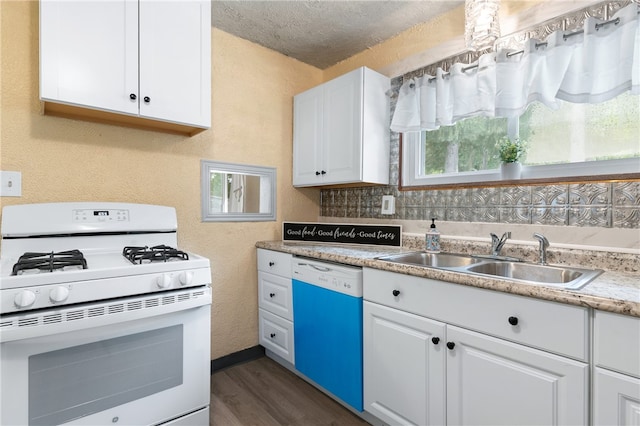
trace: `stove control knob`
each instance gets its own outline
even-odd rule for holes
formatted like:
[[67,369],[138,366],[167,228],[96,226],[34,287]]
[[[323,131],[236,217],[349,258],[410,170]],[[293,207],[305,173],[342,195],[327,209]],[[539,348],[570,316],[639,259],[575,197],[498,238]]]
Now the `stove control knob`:
[[50,291],[49,296],[51,302],[56,303],[60,303],[65,301],[68,297],[69,293],[69,289],[66,287],[62,286],[58,286]]
[[163,289],[169,287],[171,283],[171,278],[169,274],[162,274],[162,275],[158,277],[156,282],[158,287]]
[[191,271],[185,271],[180,274],[179,279],[180,283],[183,285],[188,285],[192,283],[193,279],[193,272]]
[[31,306],[35,301],[36,297],[35,293],[29,290],[23,290],[14,297],[14,303],[17,308],[25,308]]

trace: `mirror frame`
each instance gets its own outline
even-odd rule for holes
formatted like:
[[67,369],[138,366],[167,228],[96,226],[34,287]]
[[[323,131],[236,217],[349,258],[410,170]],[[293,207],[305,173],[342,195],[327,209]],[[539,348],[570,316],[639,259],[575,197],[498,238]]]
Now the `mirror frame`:
[[[201,208],[202,222],[233,221],[233,222],[254,221],[276,221],[276,186],[277,182],[276,169],[271,167],[255,166],[236,163],[230,163],[205,160],[201,160]],[[210,200],[210,177],[212,172],[217,172],[256,175],[268,179],[271,185],[270,198],[271,209],[267,212],[263,213],[210,213],[208,208]]]

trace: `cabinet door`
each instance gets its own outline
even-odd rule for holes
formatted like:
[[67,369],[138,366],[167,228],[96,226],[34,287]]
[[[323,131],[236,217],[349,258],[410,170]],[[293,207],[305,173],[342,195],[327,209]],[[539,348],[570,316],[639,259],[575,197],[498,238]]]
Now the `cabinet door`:
[[586,425],[588,418],[588,365],[580,362],[452,326],[447,326],[447,345],[454,343],[454,348],[447,350],[447,423],[458,425]]
[[445,328],[444,324],[412,314],[364,301],[364,314],[364,409],[390,425],[442,425],[445,421]]
[[138,0],[79,1],[40,0],[40,96],[42,100],[89,107],[104,110],[138,114],[138,99],[130,99],[131,94],[138,96]]
[[211,119],[211,76],[210,72],[211,56],[211,22],[210,1],[204,0],[159,1],[155,0],[140,0],[140,116],[193,125],[203,127],[210,127]]
[[317,185],[322,183],[326,173],[321,164],[321,155],[323,111],[323,86],[319,86],[294,96],[294,124],[293,147],[293,185],[301,186],[308,185]]
[[594,381],[594,419],[593,424],[596,426],[604,425],[631,426],[640,426],[640,379],[596,367]]
[[363,68],[359,68],[324,84],[324,105],[322,166],[326,173],[324,180],[326,184],[351,182],[362,180],[362,143],[363,81]]

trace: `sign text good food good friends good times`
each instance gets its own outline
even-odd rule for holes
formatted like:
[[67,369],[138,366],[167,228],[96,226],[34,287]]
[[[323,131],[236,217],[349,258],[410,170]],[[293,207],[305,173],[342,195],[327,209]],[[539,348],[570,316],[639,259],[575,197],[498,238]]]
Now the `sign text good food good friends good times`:
[[381,245],[401,247],[401,225],[370,225],[348,224],[307,223],[289,222],[283,222],[283,241],[298,241],[355,244]]

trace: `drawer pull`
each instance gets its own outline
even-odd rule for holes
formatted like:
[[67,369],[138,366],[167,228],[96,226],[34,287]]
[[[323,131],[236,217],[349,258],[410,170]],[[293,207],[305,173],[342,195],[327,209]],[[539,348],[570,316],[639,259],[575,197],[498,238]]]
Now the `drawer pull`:
[[394,297],[395,297],[399,296],[400,292],[399,290],[393,290],[392,293]]
[[431,339],[433,344],[437,345],[439,343],[440,339],[439,337],[434,337]]
[[514,316],[510,316],[508,319],[508,321],[511,325],[515,326],[518,325],[518,318]]
[[270,293],[269,296],[271,298],[275,297],[276,294],[274,293]]
[[271,261],[269,263],[270,268],[271,266],[272,268],[275,264],[275,262]]
[[449,350],[453,350],[455,346],[455,343],[453,342],[447,342],[447,344],[446,345]]
[[277,335],[275,333],[271,333],[270,336],[272,338],[273,338]]

